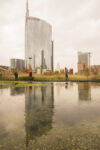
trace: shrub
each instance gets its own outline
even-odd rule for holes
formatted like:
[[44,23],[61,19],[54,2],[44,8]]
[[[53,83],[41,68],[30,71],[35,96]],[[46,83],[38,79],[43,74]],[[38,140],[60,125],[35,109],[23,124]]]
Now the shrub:
[[59,71],[55,71],[56,76],[58,73],[59,75]]
[[61,69],[60,72],[60,74],[65,74],[65,70],[63,69]]
[[0,80],[2,77],[2,73],[0,71]]
[[46,72],[44,72],[44,75],[52,75],[54,74],[50,71]]
[[94,72],[93,75],[98,75],[98,72]]

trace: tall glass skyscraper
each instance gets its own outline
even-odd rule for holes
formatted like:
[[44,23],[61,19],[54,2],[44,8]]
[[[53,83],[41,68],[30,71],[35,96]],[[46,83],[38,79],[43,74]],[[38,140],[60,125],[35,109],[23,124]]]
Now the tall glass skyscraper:
[[25,57],[26,67],[29,68],[29,65],[34,71],[34,69],[42,67],[43,69],[47,69],[53,71],[53,48],[52,33],[52,29],[51,25],[44,21],[40,19],[32,17],[29,16],[28,1],[29,0],[27,0],[26,7],[26,15],[25,32]]

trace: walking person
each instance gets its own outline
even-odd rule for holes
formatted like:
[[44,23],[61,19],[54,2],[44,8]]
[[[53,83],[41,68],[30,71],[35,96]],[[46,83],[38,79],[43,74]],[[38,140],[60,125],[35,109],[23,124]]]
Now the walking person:
[[17,71],[14,73],[15,79],[16,82],[18,79],[18,73]]
[[68,70],[65,66],[65,78],[67,82],[68,79]]
[[29,73],[29,80],[32,81],[32,70],[31,70],[27,73]]

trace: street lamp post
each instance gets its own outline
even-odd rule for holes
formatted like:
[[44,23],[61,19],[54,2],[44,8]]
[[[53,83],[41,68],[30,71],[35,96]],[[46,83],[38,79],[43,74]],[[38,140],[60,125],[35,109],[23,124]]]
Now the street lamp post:
[[32,58],[30,56],[29,58],[29,69],[32,69],[31,62]]

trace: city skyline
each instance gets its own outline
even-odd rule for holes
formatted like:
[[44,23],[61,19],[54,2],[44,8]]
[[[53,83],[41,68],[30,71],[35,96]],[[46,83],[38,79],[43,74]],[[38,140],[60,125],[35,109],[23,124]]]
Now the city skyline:
[[[80,51],[87,52],[91,52],[92,54],[91,64],[100,64],[99,56],[100,54],[100,46],[99,42],[100,36],[99,32],[100,26],[100,12],[99,7],[100,1],[98,0],[83,0],[80,2],[79,0],[73,1],[75,0],[70,0],[70,2],[65,0],[63,0],[62,4],[60,0],[33,0],[35,1],[29,0],[30,14],[31,16],[40,18],[47,21],[48,22],[52,25],[53,31],[53,40],[55,41],[54,46],[54,58],[55,68],[58,63],[59,63],[61,67],[64,67],[73,68],[77,71],[77,52]],[[24,58],[24,49],[25,37],[24,39],[25,31],[25,17],[26,1],[22,0],[23,1],[15,0],[1,0],[0,3],[0,11],[1,9],[0,18],[0,52],[0,64],[5,65],[10,65],[10,58]]]

